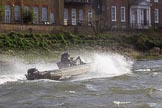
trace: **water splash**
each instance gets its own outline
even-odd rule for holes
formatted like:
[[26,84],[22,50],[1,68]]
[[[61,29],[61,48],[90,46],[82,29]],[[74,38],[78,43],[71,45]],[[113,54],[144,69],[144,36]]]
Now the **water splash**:
[[24,78],[24,76],[23,72],[25,68],[26,67],[22,64],[19,63],[21,62],[15,62],[9,61],[11,62],[7,62],[9,63],[5,65],[0,65],[0,84],[5,84],[3,83],[17,81]]
[[97,78],[104,78],[109,77],[120,76],[126,74],[130,74],[131,72],[132,67],[133,63],[133,61],[119,54],[115,54],[109,53],[107,54],[94,54],[91,59],[92,59],[93,65],[93,71],[88,73],[89,74],[79,76],[78,78],[77,76],[77,80],[83,80]]
[[111,54],[97,54],[93,57],[95,57],[95,67],[97,68],[96,72],[100,73],[101,76],[106,75],[106,76],[110,76],[111,78],[111,74],[113,76],[118,76],[132,72],[131,71],[131,69],[133,62],[130,60],[121,55],[117,54],[113,54],[109,53]]
[[28,69],[32,68],[36,68],[41,71],[56,69],[57,69],[57,67],[55,63],[50,63],[42,62],[31,64],[24,62],[26,61],[18,60],[14,60],[14,63],[12,60],[8,63],[9,64],[4,66],[0,65],[0,84],[3,84],[9,82],[13,82],[17,81],[26,80],[25,75],[26,74]]

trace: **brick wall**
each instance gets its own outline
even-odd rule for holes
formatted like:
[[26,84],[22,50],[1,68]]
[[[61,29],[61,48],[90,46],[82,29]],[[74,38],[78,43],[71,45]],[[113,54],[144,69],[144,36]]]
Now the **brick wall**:
[[[108,28],[124,28],[128,26],[129,18],[129,13],[128,2],[125,0],[105,0],[104,4],[103,4],[105,8],[104,10],[106,11],[103,12],[103,16],[105,19],[105,23],[107,23]],[[116,21],[112,21],[111,9],[113,5],[114,6],[116,7]],[[125,7],[125,21],[123,22],[121,22],[121,7]]]
[[5,33],[9,32],[7,33],[12,32],[27,32],[31,33],[29,32],[36,33],[57,33],[65,31],[69,31],[73,33],[79,34],[92,35],[94,34],[94,32],[92,28],[93,27],[81,26],[61,26],[45,25],[28,25],[12,24],[0,24],[0,31],[1,33],[5,32]]

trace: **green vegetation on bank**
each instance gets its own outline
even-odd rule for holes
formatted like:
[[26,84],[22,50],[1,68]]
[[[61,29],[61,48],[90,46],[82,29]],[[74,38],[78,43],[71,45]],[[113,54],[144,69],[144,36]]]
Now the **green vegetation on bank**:
[[20,33],[12,32],[8,34],[0,34],[0,46],[2,50],[23,50],[25,51],[31,49],[36,49],[53,50],[64,50],[68,48],[75,48],[73,47],[79,48],[83,48],[86,46],[94,47],[95,46],[111,46],[112,43],[113,43],[116,41],[112,42],[113,41],[111,38],[113,36],[109,35],[105,35],[107,36],[102,35],[96,36],[89,36],[79,35],[75,35],[69,32],[64,32],[57,34],[40,34],[24,33]]
[[[12,32],[10,33],[1,33],[0,36],[0,48],[2,52],[0,53],[3,53],[3,51],[31,51],[36,50],[49,52],[47,51],[62,51],[72,49],[76,50],[81,49],[87,49],[100,50],[109,51],[109,50],[117,52],[126,53],[132,53],[132,51],[135,51],[140,52],[146,56],[144,57],[153,58],[158,56],[161,54],[162,42],[162,38],[160,33],[151,32],[145,33],[137,33],[127,34],[123,33],[121,34],[110,34],[112,33],[106,34],[102,34],[95,36],[79,35],[75,35],[69,32],[64,32],[57,34],[43,34],[23,33]],[[145,56],[141,56],[139,57],[143,57]]]

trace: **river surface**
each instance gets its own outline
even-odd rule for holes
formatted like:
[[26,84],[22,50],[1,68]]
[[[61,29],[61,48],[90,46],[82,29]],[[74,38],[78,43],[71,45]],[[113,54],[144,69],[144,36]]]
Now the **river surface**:
[[162,60],[153,60],[133,61],[116,54],[107,54],[103,55],[97,54],[94,59],[95,63],[96,70],[80,76],[75,77],[61,81],[41,80],[31,81],[27,81],[24,75],[27,69],[32,67],[36,67],[40,70],[47,70],[57,68],[54,62],[49,63],[45,62],[39,63],[29,63],[22,61],[14,60],[8,63],[1,63],[0,72],[0,108],[162,108]]

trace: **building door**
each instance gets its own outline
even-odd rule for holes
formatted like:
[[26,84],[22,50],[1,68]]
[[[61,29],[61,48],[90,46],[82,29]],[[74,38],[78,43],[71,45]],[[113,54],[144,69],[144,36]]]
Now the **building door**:
[[76,9],[72,9],[72,25],[76,25]]
[[5,23],[11,23],[11,7],[8,5],[6,5],[5,8]]

